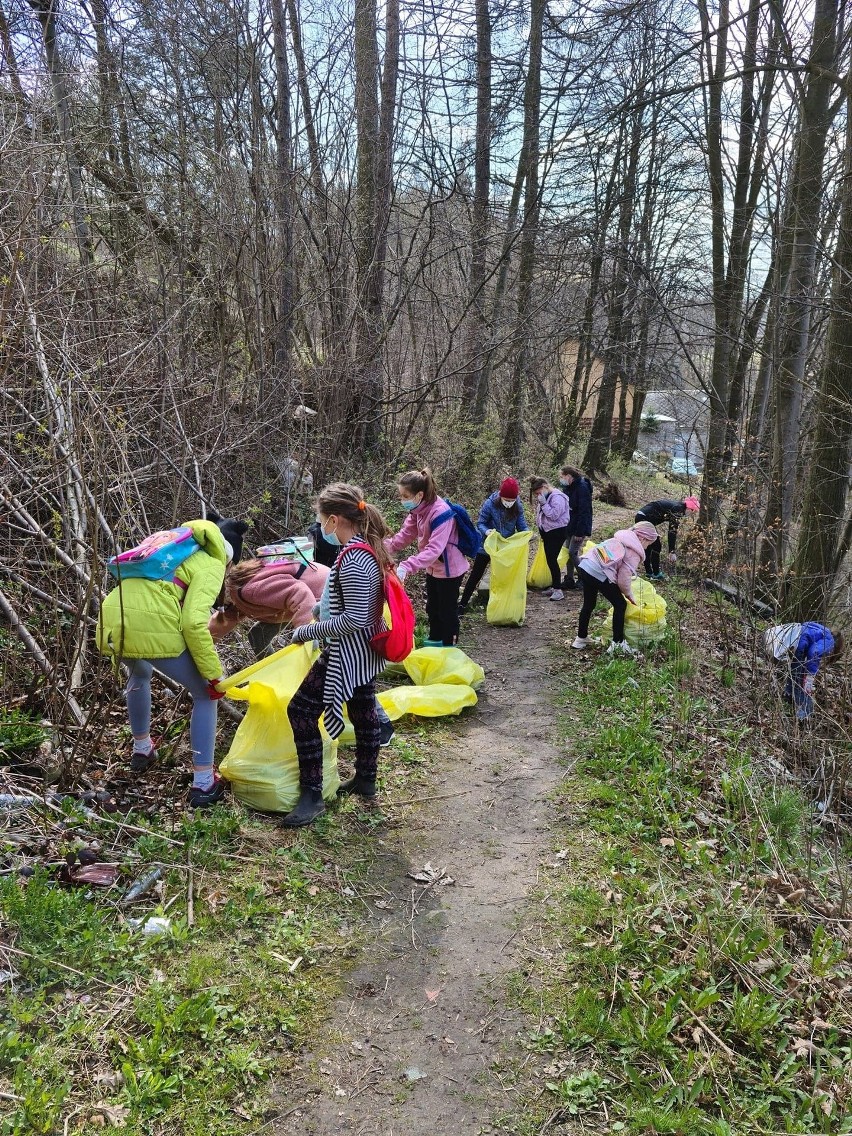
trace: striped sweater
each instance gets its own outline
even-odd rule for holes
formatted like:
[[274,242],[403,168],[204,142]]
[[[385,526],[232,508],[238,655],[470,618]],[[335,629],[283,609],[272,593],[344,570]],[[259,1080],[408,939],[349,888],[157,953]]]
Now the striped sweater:
[[[372,682],[385,666],[385,658],[374,652],[369,639],[384,627],[382,616],[383,602],[382,571],[374,555],[369,550],[356,548],[349,551],[344,547],[332,568],[328,583],[329,618],[295,629],[292,641],[302,642],[314,639],[327,644],[328,662],[324,693],[324,725],[331,738],[338,738],[344,729],[342,706],[357,688]],[[355,542],[364,540],[356,535]]]

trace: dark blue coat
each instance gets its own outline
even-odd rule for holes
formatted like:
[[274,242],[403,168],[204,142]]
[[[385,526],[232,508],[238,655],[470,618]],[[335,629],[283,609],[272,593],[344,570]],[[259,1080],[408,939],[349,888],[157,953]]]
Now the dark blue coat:
[[566,491],[570,506],[570,517],[568,527],[568,536],[590,536],[592,531],[593,516],[592,511],[592,502],[593,486],[587,477],[574,480]]

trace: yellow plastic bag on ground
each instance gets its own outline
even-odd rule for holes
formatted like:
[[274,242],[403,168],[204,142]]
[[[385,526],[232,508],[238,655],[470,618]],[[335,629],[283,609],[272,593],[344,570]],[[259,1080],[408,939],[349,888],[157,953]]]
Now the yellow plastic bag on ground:
[[546,561],[543,541],[539,538],[538,547],[527,577],[527,583],[530,588],[542,589],[552,586],[551,574]]
[[567,566],[569,557],[569,551],[567,545],[563,544],[558,557],[558,564],[563,573]]
[[[666,631],[666,602],[648,580],[640,578],[633,581],[632,590],[637,606],[631,605],[628,601],[625,619],[625,637],[632,646],[642,647],[662,639]],[[608,640],[612,639],[612,610],[610,609],[604,624],[604,638]]]
[[428,686],[439,684],[468,685],[476,691],[484,679],[484,670],[457,647],[425,647],[414,650],[404,661],[405,670],[415,685]]
[[489,624],[501,626],[519,626],[524,622],[527,594],[525,574],[528,560],[528,546],[534,534],[529,531],[516,533],[507,538],[492,530],[485,539],[484,549],[490,558],[490,589],[486,617]]
[[[292,732],[287,715],[287,706],[319,654],[309,644],[294,644],[226,679],[220,685],[230,698],[247,702],[247,712],[236,733],[228,753],[219,770],[231,783],[234,795],[245,804],[262,811],[287,812],[293,808],[299,797],[298,761]],[[335,796],[340,783],[337,765],[337,744],[323,734],[323,795],[327,800]]]
[[[439,683],[426,686],[409,685],[394,687],[378,693],[378,700],[391,720],[395,721],[407,714],[423,717],[433,717],[457,715],[465,708],[476,705],[478,698],[471,686],[454,683]],[[344,712],[345,730],[338,740],[338,746],[353,746],[356,740],[353,726]]]
[[407,714],[425,717],[433,717],[457,715],[465,708],[476,705],[478,698],[471,686],[452,683],[439,683],[426,686],[399,686],[382,692],[379,699],[391,719],[395,720]]

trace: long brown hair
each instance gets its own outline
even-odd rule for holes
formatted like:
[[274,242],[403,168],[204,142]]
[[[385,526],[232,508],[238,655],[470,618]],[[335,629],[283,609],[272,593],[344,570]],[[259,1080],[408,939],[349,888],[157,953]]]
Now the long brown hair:
[[584,476],[581,470],[564,464],[560,471],[561,475],[565,476],[569,476],[575,481],[580,481]]
[[530,502],[532,507],[535,503],[536,495],[540,492],[543,487],[550,484],[545,478],[538,476],[534,476],[529,478],[530,490]]
[[342,516],[358,530],[370,546],[383,570],[390,569],[392,560],[382,540],[391,532],[382,514],[376,507],[365,500],[363,488],[345,483],[333,483],[322,490],[316,500],[317,511],[324,516]]
[[401,475],[397,482],[398,486],[407,490],[412,496],[418,493],[423,493],[423,503],[432,503],[439,496],[433,475],[429,467],[425,467],[418,471],[409,471]]

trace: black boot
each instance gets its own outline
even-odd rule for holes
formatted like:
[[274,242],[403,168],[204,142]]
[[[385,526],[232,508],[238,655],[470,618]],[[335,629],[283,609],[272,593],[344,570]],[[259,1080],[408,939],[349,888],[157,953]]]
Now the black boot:
[[300,791],[300,796],[298,802],[291,812],[285,815],[281,821],[282,826],[290,828],[305,827],[326,812],[321,790],[302,787]]
[[369,775],[356,771],[354,775],[339,785],[338,794],[357,794],[366,799],[373,799],[377,795],[375,774]]

